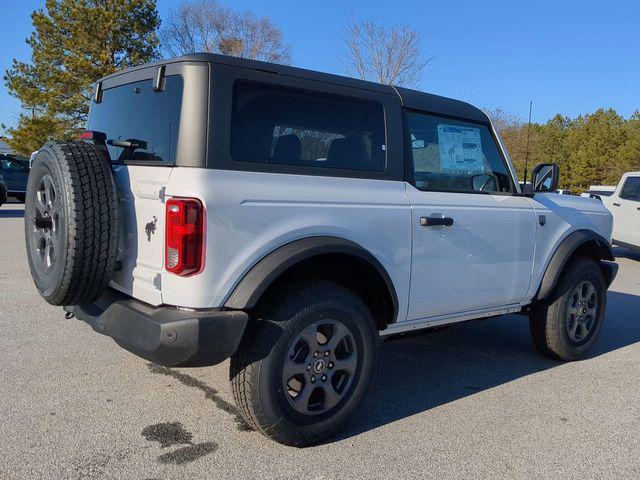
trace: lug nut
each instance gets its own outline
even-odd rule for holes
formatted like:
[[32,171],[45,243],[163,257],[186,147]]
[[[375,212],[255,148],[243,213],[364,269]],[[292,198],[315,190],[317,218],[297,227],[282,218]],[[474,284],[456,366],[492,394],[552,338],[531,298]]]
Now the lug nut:
[[334,365],[333,362],[328,362],[328,368],[332,369]]
[[313,356],[314,358],[318,356],[318,352],[316,352],[318,351],[314,352]]
[[313,374],[310,379],[311,383],[315,383],[316,379],[316,378]]
[[322,381],[326,381],[327,379],[327,375],[325,374],[323,374],[321,378]]
[[324,354],[325,358],[326,357],[328,356],[330,352],[329,351],[325,351]]
[[309,363],[306,368],[308,372],[311,368],[311,366]]

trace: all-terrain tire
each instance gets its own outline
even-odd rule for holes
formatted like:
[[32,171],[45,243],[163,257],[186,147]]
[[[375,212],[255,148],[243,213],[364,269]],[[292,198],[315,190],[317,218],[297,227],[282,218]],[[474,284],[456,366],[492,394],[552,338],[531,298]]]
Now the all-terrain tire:
[[72,305],[88,303],[98,298],[106,287],[113,273],[116,261],[118,236],[118,203],[116,186],[109,162],[98,156],[93,145],[85,142],[67,142],[49,141],[39,150],[34,160],[27,185],[25,208],[25,240],[31,275],[40,294],[52,305]]
[[[361,399],[370,381],[377,353],[377,334],[371,314],[361,299],[350,291],[334,283],[317,280],[309,280],[289,287],[274,295],[262,309],[258,318],[249,325],[239,349],[231,358],[230,377],[234,399],[241,413],[250,426],[279,443],[300,447],[317,443],[333,434],[342,426]],[[342,332],[347,332],[357,361],[353,376],[332,407],[322,410],[323,402],[327,402],[329,397],[323,399],[323,393],[338,384],[337,376],[344,374],[339,370],[341,364],[336,360],[335,369],[331,370],[332,359],[340,357],[337,351],[327,355],[335,333],[327,333],[326,349],[320,344],[318,356],[314,357],[314,349],[304,350],[305,341],[296,339],[316,328],[322,328],[325,322],[338,322]],[[286,366],[296,345],[302,345],[302,363],[309,371],[301,373],[306,379],[301,395],[309,388],[312,393],[309,402],[293,406],[296,401],[286,384]],[[313,396],[319,390],[317,403],[320,408],[315,411],[304,405],[312,405]],[[315,372],[315,384],[308,383]]]
[[[575,258],[569,263],[548,300],[539,302],[533,307],[530,318],[530,330],[534,344],[539,351],[549,357],[566,361],[577,360],[584,356],[597,340],[603,325],[606,306],[606,283],[602,272],[594,260],[586,258]],[[590,301],[583,300],[586,305],[581,305],[581,291],[590,292],[593,286],[593,293],[589,294]],[[582,338],[576,338],[578,331],[584,331]],[[580,323],[585,325],[584,330],[580,327]]]

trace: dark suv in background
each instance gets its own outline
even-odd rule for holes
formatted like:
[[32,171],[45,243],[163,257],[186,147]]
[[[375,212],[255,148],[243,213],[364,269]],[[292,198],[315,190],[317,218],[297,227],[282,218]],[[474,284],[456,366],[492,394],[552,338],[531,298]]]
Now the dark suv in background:
[[0,206],[6,202],[7,200],[7,188],[2,173],[1,169],[0,172]]
[[0,175],[4,178],[5,184],[6,196],[12,196],[21,202],[25,202],[25,195],[28,177],[30,169],[28,159],[9,154],[0,154]]

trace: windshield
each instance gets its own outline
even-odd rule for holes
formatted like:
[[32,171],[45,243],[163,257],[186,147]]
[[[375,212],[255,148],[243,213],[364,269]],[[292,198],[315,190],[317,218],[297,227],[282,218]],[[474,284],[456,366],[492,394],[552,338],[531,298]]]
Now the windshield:
[[29,164],[28,160],[9,156],[5,156],[2,158],[0,158],[0,163],[3,170],[8,170],[25,172],[29,172]]

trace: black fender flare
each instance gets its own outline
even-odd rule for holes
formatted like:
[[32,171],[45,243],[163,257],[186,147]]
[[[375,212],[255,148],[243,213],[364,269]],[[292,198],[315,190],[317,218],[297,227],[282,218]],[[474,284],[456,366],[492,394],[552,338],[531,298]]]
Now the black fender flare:
[[[576,250],[585,244],[590,242],[594,243],[598,250],[599,259],[613,261],[615,258],[610,244],[604,237],[590,230],[578,230],[565,237],[555,251],[547,267],[542,279],[536,298],[538,300],[542,300],[548,298],[555,287],[567,263]],[[606,278],[609,284],[614,278]],[[604,268],[603,273],[607,274]]]
[[291,242],[280,247],[263,257],[246,273],[235,287],[225,303],[225,307],[232,309],[249,309],[254,307],[262,295],[267,289],[280,275],[293,266],[302,261],[318,255],[337,253],[352,255],[364,261],[379,275],[390,294],[393,308],[393,317],[389,323],[393,323],[397,317],[398,311],[398,300],[395,288],[389,274],[377,258],[357,243],[339,237],[323,236],[304,238]]

